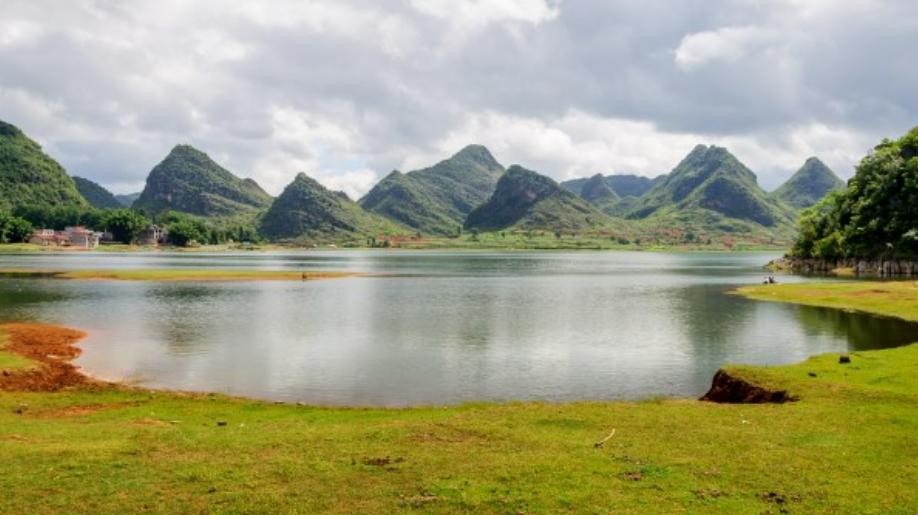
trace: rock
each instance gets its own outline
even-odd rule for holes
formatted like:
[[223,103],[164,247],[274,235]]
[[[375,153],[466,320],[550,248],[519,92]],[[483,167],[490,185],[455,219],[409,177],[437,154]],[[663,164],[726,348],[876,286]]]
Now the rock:
[[721,403],[783,403],[798,400],[785,390],[772,390],[752,384],[740,378],[734,377],[722,369],[715,374],[710,390],[699,400]]

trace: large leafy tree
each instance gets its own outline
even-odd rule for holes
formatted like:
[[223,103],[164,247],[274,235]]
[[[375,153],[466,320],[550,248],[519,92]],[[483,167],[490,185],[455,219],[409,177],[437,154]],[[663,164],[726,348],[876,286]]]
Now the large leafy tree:
[[148,219],[136,211],[129,209],[121,209],[107,212],[104,219],[107,230],[111,232],[115,240],[124,243],[131,243],[135,241],[142,231],[146,229],[150,223]]
[[0,243],[15,243],[27,241],[31,235],[33,230],[32,224],[21,218],[10,215],[6,213],[0,212]]
[[845,190],[831,195],[803,214],[800,219],[800,232],[792,253],[800,257],[811,257],[823,259],[892,257],[897,258],[918,258],[918,126],[898,140],[884,140],[858,165],[855,176],[850,180]]

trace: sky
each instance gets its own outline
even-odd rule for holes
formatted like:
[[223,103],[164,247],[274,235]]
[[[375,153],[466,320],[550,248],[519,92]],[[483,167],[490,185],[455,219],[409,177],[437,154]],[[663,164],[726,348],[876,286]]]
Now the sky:
[[386,1],[338,0],[148,0],[0,0],[0,118],[20,127],[74,175],[90,178],[121,194],[141,190],[147,173],[178,143],[192,144],[241,177],[254,177],[269,193],[277,194],[301,171],[356,198],[393,169],[407,171],[431,165],[472,143],[485,144],[503,165],[520,164],[560,180],[600,173],[633,173],[650,176],[668,172],[698,143],[724,145],[756,173],[763,188],[774,189],[814,154],[847,179],[857,163],[881,138],[899,136],[918,123],[918,9],[913,0],[417,0]]

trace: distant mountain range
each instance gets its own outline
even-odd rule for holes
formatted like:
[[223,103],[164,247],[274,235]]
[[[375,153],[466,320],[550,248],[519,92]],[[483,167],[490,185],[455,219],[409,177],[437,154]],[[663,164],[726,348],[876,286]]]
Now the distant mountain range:
[[652,178],[628,174],[606,175],[598,174],[588,178],[580,178],[561,182],[561,186],[579,195],[581,194],[583,187],[588,181],[593,180],[598,176],[603,179],[614,192],[620,197],[640,197],[654,186],[665,178],[665,174]]
[[289,241],[356,240],[409,235],[455,236],[462,231],[545,231],[603,235],[677,229],[702,233],[788,235],[794,231],[797,213],[845,184],[817,158],[810,158],[788,181],[770,194],[758,185],[755,174],[723,147],[698,145],[669,173],[652,178],[630,175],[596,175],[558,183],[549,177],[515,164],[506,170],[483,145],[470,145],[433,166],[405,173],[393,170],[356,203],[343,192],[331,191],[301,172],[276,200],[251,179],[242,179],[213,161],[207,154],[188,145],[178,145],[150,172],[142,193],[116,196],[92,180],[70,176],[17,128],[0,121],[0,210],[27,204],[93,206],[104,210],[129,206],[154,216],[169,210],[211,220],[245,220],[268,239]]
[[72,178],[80,194],[94,207],[101,209],[118,209],[124,207],[120,201],[109,191],[100,185],[88,179],[76,176]]
[[118,201],[123,207],[132,207],[134,202],[141,196],[141,192],[134,192],[136,193],[124,194],[113,194]]

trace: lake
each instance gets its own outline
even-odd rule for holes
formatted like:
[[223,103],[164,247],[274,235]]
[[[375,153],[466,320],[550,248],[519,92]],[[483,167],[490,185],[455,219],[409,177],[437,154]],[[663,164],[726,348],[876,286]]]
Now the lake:
[[[38,321],[75,327],[89,332],[76,363],[92,376],[163,388],[214,392],[312,404],[397,406],[487,400],[530,400],[640,399],[655,396],[699,396],[706,390],[716,369],[726,363],[778,364],[796,362],[816,353],[879,348],[918,341],[918,324],[837,310],[754,301],[727,294],[735,286],[759,283],[765,274],[760,267],[778,255],[767,253],[537,252],[350,251],[231,253],[49,253],[0,256],[0,268],[199,268],[361,271],[382,276],[309,281],[193,282],[169,283],[0,278],[0,321]],[[779,276],[780,281],[801,281],[797,276]]]

